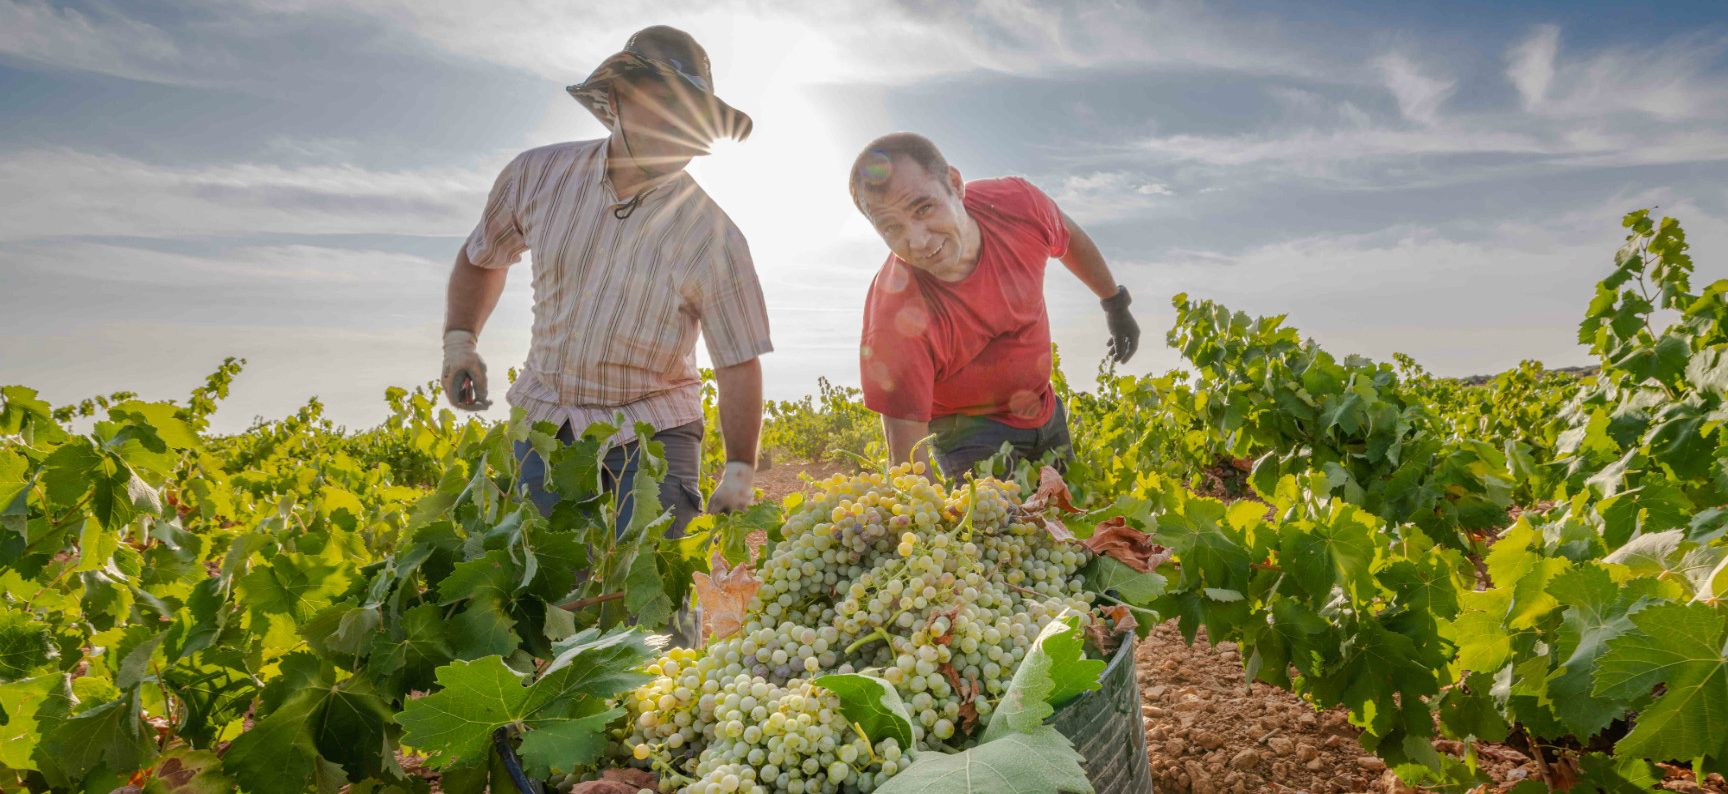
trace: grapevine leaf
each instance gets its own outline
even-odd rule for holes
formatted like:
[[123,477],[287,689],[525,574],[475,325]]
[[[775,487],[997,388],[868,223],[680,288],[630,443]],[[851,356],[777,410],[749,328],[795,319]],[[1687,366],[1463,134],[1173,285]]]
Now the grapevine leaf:
[[7,450],[0,450],[0,514],[8,514],[23,511],[30,484],[29,470],[31,464],[24,456]]
[[1540,534],[1525,519],[1521,519],[1494,544],[1486,559],[1491,580],[1499,587],[1512,589],[1512,598],[1505,615],[1505,626],[1515,629],[1531,628],[1543,617],[1559,606],[1559,601],[1547,592],[1547,582],[1571,566],[1567,559],[1546,557],[1540,553],[1543,542]]
[[1084,572],[1087,592],[1104,593],[1113,591],[1125,601],[1136,606],[1144,607],[1167,592],[1168,581],[1163,575],[1153,572],[1139,572],[1125,564],[1109,557],[1096,557],[1089,563]]
[[515,630],[515,621],[507,610],[507,604],[494,595],[469,600],[461,612],[449,622],[449,637],[457,656],[463,658],[508,654],[515,650],[522,640]]
[[526,733],[522,739],[518,751],[524,769],[530,776],[543,779],[555,774],[567,774],[576,767],[593,765],[600,757],[607,745],[606,727],[610,722],[626,713],[622,708],[617,708],[575,719],[550,723]]
[[880,794],[1047,794],[1054,792],[1090,794],[1093,790],[1080,763],[1082,759],[1069,740],[1052,727],[1039,725],[1028,732],[1014,732],[956,754],[926,753],[877,789]]
[[811,682],[832,692],[840,699],[842,713],[848,722],[858,724],[873,743],[885,738],[894,738],[901,748],[911,748],[913,744],[913,727],[906,708],[896,689],[883,679],[863,674],[834,674],[814,678]]
[[314,719],[320,701],[316,693],[306,692],[295,696],[234,740],[222,758],[223,770],[245,782],[249,794],[294,794],[321,789],[319,780],[334,780],[343,778],[339,765],[320,756],[307,723]]
[[1349,709],[1352,722],[1377,735],[1384,735],[1394,727],[1400,711],[1407,716],[1420,710],[1423,720],[1429,720],[1425,699],[1439,693],[1436,668],[1444,666],[1444,660],[1427,657],[1410,637],[1373,623],[1364,623],[1353,638],[1340,649],[1344,654],[1342,660],[1323,675],[1315,677],[1310,683],[1317,702],[1339,702]]
[[36,621],[29,614],[8,610],[0,613],[0,682],[23,677],[49,660],[54,652],[50,626]]
[[450,661],[455,656],[447,637],[441,609],[434,604],[422,604],[402,614],[399,624],[392,633],[375,636],[368,662],[377,676],[389,676],[393,691],[424,690],[432,688],[435,668]]
[[107,528],[99,521],[92,519],[85,519],[80,530],[79,541],[79,558],[75,570],[82,572],[97,571],[105,566],[120,546],[120,538],[118,532]]
[[1655,581],[1648,579],[1635,579],[1623,585],[1614,581],[1608,570],[1596,564],[1572,569],[1554,577],[1548,591],[1566,606],[1555,644],[1556,658],[1562,660],[1547,682],[1555,714],[1575,736],[1589,737],[1623,715],[1628,704],[1624,699],[1593,697],[1591,676],[1609,641],[1632,629],[1631,613],[1647,604],[1647,598],[1653,595]]
[[1239,531],[1228,525],[1226,520],[1227,510],[1220,501],[1199,498],[1185,499],[1178,495],[1177,507],[1159,516],[1155,536],[1173,551],[1180,562],[1184,589],[1192,585],[1202,585],[1222,589],[1240,589],[1246,586],[1251,564],[1256,560]]
[[530,584],[526,586],[525,592],[536,595],[548,603],[554,602],[568,594],[576,584],[578,573],[587,570],[590,566],[586,545],[576,532],[558,532],[541,529],[531,535],[534,545],[533,552],[538,561],[538,571]]
[[637,551],[624,581],[624,606],[640,625],[654,627],[664,626],[671,618],[675,607],[667,593],[657,556],[653,551],[653,544],[645,543]]
[[1696,592],[1708,589],[1711,571],[1724,558],[1724,548],[1701,545],[1685,540],[1685,530],[1675,529],[1640,535],[1605,557],[1602,561],[1629,566],[1636,575],[1660,579],[1677,575],[1685,578]]
[[485,599],[508,600],[516,591],[520,574],[518,567],[508,551],[503,549],[494,549],[475,559],[457,563],[449,575],[438,583],[439,603],[447,605],[463,599]]
[[280,553],[268,563],[257,566],[237,580],[237,587],[248,606],[257,614],[285,614],[296,623],[307,621],[320,609],[330,603],[331,596],[345,590],[350,580],[343,565],[327,563],[307,555]]
[[[593,725],[593,716],[606,710],[606,700],[650,680],[648,675],[636,671],[653,653],[640,630],[630,629],[602,634],[592,628],[573,636],[535,684],[525,687],[525,677],[508,668],[499,656],[489,656],[473,661],[458,661],[437,670],[438,692],[409,702],[396,720],[406,730],[402,743],[428,752],[428,766],[438,769],[468,767],[485,762],[490,753],[491,732],[502,726],[517,725],[529,732],[550,728],[562,722],[586,720],[595,734],[603,732],[605,720]],[[583,731],[578,727],[565,727],[557,735],[567,742]],[[536,761],[550,764],[558,757],[549,750]]]
[[528,715],[524,709],[529,693],[522,676],[506,667],[499,656],[489,656],[473,661],[458,661],[438,669],[436,678],[441,691],[408,702],[396,720],[406,730],[401,742],[428,753],[427,766],[436,769],[472,765],[484,761],[490,751],[490,734],[497,727],[525,720]]
[[1037,728],[1059,707],[1080,694],[1100,687],[1100,676],[1107,665],[1104,661],[1084,658],[1083,634],[1079,626],[1079,616],[1069,615],[1048,622],[1017,669],[1006,691],[987,725],[981,741],[988,742],[1013,732],[1028,732]]
[[1456,738],[1474,738],[1487,741],[1503,741],[1508,735],[1510,728],[1491,697],[1492,677],[1484,673],[1470,673],[1461,685],[1451,688],[1438,699],[1436,710],[1441,724],[1450,735]]
[[652,678],[638,670],[656,655],[656,651],[649,643],[649,635],[639,629],[622,629],[603,633],[591,627],[553,646],[557,654],[541,673],[529,702],[529,707],[548,714],[587,714],[597,710],[606,698],[634,689]]
[[0,684],[0,713],[5,715],[6,721],[0,725],[0,767],[18,770],[38,769],[31,759],[46,728],[64,717],[70,706],[70,691],[63,675],[44,675]]
[[[298,761],[292,766],[276,773],[291,776],[297,784],[307,784],[327,772],[326,763],[340,766],[338,777],[368,778],[381,774],[388,756],[386,750],[391,711],[366,679],[353,677],[336,682],[328,665],[307,654],[294,654],[284,661],[282,676],[271,683],[261,704],[269,709],[252,729],[234,741],[224,762],[240,779],[249,780],[282,762],[271,757],[279,745]],[[242,754],[240,761],[229,761],[237,752]]]
[[1584,753],[1578,760],[1579,773],[1578,782],[1572,790],[1578,792],[1600,792],[1604,794],[1641,794],[1660,789],[1663,775],[1656,765],[1645,759],[1633,757],[1616,758],[1603,753]]
[[1728,757],[1728,734],[1719,729],[1728,713],[1728,610],[1699,603],[1685,604],[1666,603],[1648,607],[1630,617],[1637,630],[1611,640],[1596,670],[1594,695],[1627,699],[1647,697],[1658,683],[1666,689],[1649,707],[1640,710],[1633,731],[1618,742],[1614,751],[1621,757],[1668,758]]
[[1336,584],[1357,602],[1373,598],[1376,588],[1371,569],[1377,558],[1379,524],[1370,514],[1342,503],[1334,503],[1327,515],[1317,517],[1316,521],[1287,522],[1281,537],[1280,558],[1286,562],[1291,575],[1313,598],[1324,598]]
[[104,458],[88,439],[79,437],[57,448],[44,460],[42,478],[49,504],[64,507],[72,505],[89,490],[91,482],[106,482],[107,476],[103,468]]
[[138,690],[134,689],[119,699],[98,705],[58,724],[42,737],[35,754],[35,760],[49,781],[57,786],[71,786],[97,769],[120,773],[134,771],[149,762],[156,754],[154,730],[139,719],[141,705]]

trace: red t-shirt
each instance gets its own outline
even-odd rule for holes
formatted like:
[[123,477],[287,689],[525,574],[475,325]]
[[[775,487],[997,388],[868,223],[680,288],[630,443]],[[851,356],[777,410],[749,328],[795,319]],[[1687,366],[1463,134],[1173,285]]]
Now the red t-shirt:
[[1049,322],[1042,290],[1047,259],[1065,255],[1070,239],[1059,209],[1051,199],[1024,179],[1012,177],[967,182],[963,205],[982,233],[977,268],[960,282],[947,283],[909,265],[892,253],[876,276],[866,300],[861,349],[861,371],[865,405],[884,416],[919,421],[957,414],[988,416],[1016,428],[1038,428],[1048,421],[1054,410]]

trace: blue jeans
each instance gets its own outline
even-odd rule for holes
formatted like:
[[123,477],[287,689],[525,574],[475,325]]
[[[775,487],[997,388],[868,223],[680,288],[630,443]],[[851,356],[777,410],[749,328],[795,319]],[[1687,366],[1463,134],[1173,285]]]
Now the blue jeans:
[[[681,537],[687,524],[702,511],[698,486],[700,450],[704,429],[699,421],[657,432],[652,439],[662,444],[668,469],[658,491],[662,509],[671,508],[674,513],[674,522],[666,537]],[[608,491],[621,494],[615,532],[620,533],[629,525],[634,508],[632,489],[639,458],[639,442],[632,442],[610,448],[603,461],[602,483]],[[559,500],[559,495],[546,489],[546,462],[525,440],[515,444],[514,451],[521,463],[520,473],[521,483],[530,499],[543,515],[549,516]],[[574,443],[576,431],[566,422],[558,431],[557,439],[566,445]]]
[[1060,471],[1065,471],[1067,463],[1073,458],[1071,438],[1064,406],[1059,400],[1050,419],[1041,427],[1028,429],[1016,428],[987,417],[960,415],[937,417],[930,422],[930,429],[935,434],[934,449],[935,457],[945,476],[957,479],[972,470],[974,465],[997,453],[1005,442],[1011,445],[1010,468],[1023,459],[1036,460],[1048,453],[1054,453],[1054,466]]

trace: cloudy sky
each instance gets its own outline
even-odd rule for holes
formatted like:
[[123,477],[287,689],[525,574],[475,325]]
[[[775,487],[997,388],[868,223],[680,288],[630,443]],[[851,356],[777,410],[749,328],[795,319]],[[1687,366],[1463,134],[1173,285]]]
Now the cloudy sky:
[[[846,199],[845,168],[874,135],[903,128],[931,135],[968,178],[1019,173],[1041,186],[1092,233],[1135,300],[1146,341],[1131,371],[1168,370],[1178,358],[1162,345],[1172,293],[1187,292],[1258,314],[1281,314],[1337,353],[1411,354],[1440,374],[1491,373],[1533,357],[1557,366],[1585,361],[1573,335],[1593,283],[1607,270],[1624,211],[1656,204],[1688,225],[1702,279],[1728,276],[1728,15],[1719,2],[1672,2],[1655,14],[1628,3],[1132,2],[590,2],[586,0],[289,0],[0,2],[0,383],[27,383],[58,403],[125,388],[153,397],[181,397],[227,354],[251,360],[216,425],[232,431],[320,396],[336,420],[358,428],[383,417],[383,389],[436,377],[446,273],[499,168],[523,148],[602,135],[601,127],[563,93],[641,26],[665,22],[693,32],[709,49],[721,95],[756,117],[756,137],[699,162],[692,171],[748,236],[768,297],[778,350],[763,360],[770,398],[812,392],[817,376],[856,384],[856,340],[864,292],[885,251]],[[1047,283],[1052,320],[1071,373],[1085,378],[1103,352],[1103,316],[1086,290],[1054,263]],[[516,273],[480,345],[497,376],[525,357],[530,299],[525,270]]]

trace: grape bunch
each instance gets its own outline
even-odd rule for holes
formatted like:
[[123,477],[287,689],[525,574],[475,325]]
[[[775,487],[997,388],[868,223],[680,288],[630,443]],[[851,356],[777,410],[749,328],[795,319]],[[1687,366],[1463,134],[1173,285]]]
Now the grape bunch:
[[[785,520],[782,541],[760,567],[760,583],[741,629],[700,649],[673,649],[647,669],[655,678],[624,699],[629,721],[614,734],[617,760],[656,772],[666,791],[819,794],[873,791],[924,749],[947,751],[964,748],[996,707],[1018,664],[1046,623],[1069,610],[1085,615],[1090,607],[1078,570],[1089,558],[1080,545],[1055,540],[1039,518],[1018,509],[1018,485],[993,479],[968,481],[949,489],[924,477],[922,464],[906,464],[887,471],[833,477],[815,484],[814,493]],[[842,715],[839,698],[811,681],[824,674],[855,672],[876,675],[895,687],[913,719],[913,746],[903,747],[893,737],[872,737]]]

